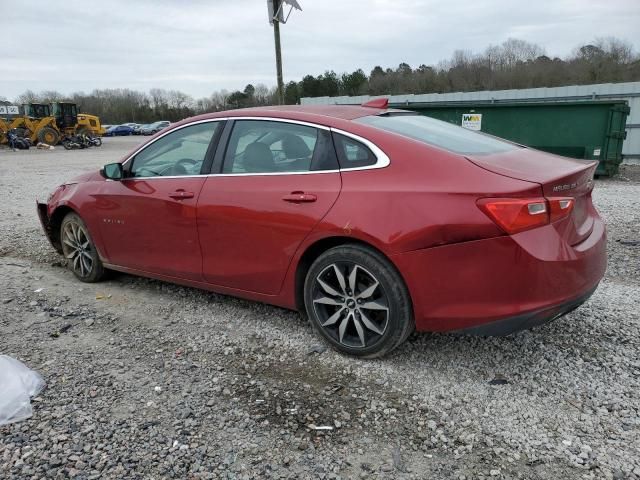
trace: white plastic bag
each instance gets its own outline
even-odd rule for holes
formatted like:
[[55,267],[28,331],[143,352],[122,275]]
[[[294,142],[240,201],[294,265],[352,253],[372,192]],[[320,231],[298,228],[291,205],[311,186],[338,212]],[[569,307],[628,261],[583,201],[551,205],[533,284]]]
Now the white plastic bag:
[[45,383],[42,377],[19,361],[6,355],[0,355],[0,426],[26,419],[32,416],[32,409],[30,401],[30,397],[36,396],[44,387]]

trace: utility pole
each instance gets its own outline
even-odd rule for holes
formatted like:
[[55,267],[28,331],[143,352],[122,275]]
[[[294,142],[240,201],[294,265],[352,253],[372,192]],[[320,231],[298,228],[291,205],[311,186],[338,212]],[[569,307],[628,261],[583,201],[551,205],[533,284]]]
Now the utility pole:
[[[268,13],[270,25],[273,25],[276,60],[278,104],[284,104],[284,86],[282,70],[282,61],[280,37],[280,24],[286,23],[293,9],[302,10],[297,0],[267,0]],[[285,17],[283,9],[285,4],[291,6],[288,13]]]
[[[273,24],[275,47],[277,77],[278,101],[280,105],[284,105],[284,87],[282,71],[282,62],[280,36],[280,22],[279,20],[280,16],[276,14],[273,19]],[[273,0],[273,4],[274,12],[278,12],[281,7],[281,0]]]

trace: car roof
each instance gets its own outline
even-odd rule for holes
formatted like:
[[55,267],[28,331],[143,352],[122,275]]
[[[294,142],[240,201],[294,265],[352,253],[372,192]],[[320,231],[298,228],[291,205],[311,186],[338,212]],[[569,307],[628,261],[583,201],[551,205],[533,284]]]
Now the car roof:
[[284,105],[278,106],[259,107],[237,110],[233,111],[243,115],[249,115],[253,113],[263,114],[265,112],[272,112],[286,117],[289,114],[308,114],[319,115],[347,120],[351,120],[365,116],[379,113],[384,111],[384,109],[373,108],[351,105]]
[[183,120],[180,124],[196,121],[224,117],[254,116],[259,117],[271,117],[304,121],[329,125],[372,115],[377,115],[388,112],[400,112],[402,110],[367,107],[351,105],[284,105],[282,106],[276,106],[256,107],[223,111],[201,115]]

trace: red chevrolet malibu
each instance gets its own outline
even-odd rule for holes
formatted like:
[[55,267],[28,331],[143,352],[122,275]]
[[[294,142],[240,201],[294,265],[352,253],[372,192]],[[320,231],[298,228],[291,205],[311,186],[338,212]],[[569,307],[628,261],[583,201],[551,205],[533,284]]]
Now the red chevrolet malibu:
[[594,292],[606,269],[606,229],[591,200],[596,162],[577,161],[537,151],[410,112],[388,109],[382,101],[361,106],[273,107],[238,110],[198,116],[170,126],[119,161],[60,185],[37,210],[51,245],[68,259],[69,266],[80,281],[97,282],[109,269],[145,276],[305,311],[317,333],[338,350],[363,357],[381,356],[401,344],[412,331],[453,331],[500,336],[552,320],[579,306]]

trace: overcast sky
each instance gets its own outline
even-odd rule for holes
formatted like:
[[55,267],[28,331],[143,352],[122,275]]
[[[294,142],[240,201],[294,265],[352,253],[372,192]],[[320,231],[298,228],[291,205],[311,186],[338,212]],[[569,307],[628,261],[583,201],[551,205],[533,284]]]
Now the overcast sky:
[[[65,0],[14,2],[0,0],[0,25],[4,46],[0,59],[0,96],[11,100],[26,90],[90,91],[96,88],[128,88],[148,91],[152,87],[181,90],[195,97],[206,96],[218,89],[242,89],[247,83],[275,85],[273,33],[267,19],[266,0],[112,0],[97,2]],[[464,49],[479,52],[512,36],[542,45],[549,56],[566,56],[575,46],[599,37],[613,35],[631,42],[637,52],[640,48],[640,0],[632,0],[299,0],[304,11],[294,11],[288,23],[282,27],[283,60],[285,81],[296,80],[309,73],[316,75],[330,69],[340,72],[363,68],[367,74],[375,65],[394,68],[403,61],[413,66],[435,64],[450,57],[455,49]]]

